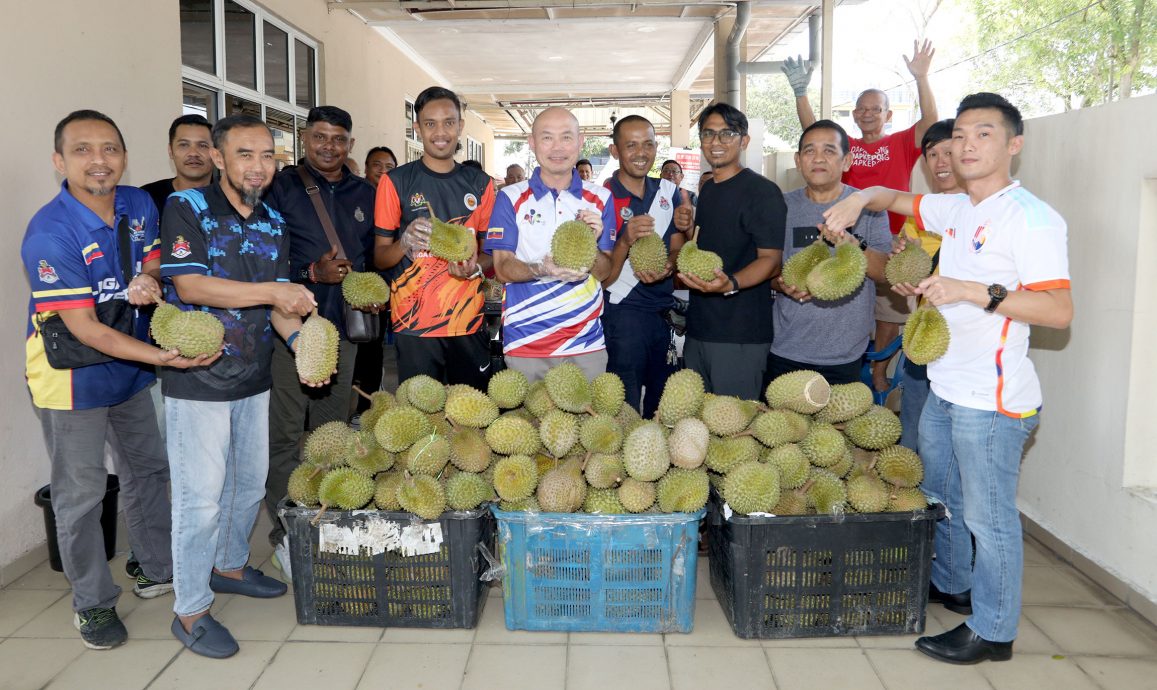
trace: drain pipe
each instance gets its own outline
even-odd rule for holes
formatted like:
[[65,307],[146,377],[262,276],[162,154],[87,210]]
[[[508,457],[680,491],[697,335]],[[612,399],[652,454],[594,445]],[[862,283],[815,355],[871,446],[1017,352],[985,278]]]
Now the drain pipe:
[[742,0],[736,4],[736,15],[735,22],[726,43],[725,60],[727,79],[726,102],[734,107],[742,109],[740,101],[740,75],[739,70],[741,47],[750,19],[751,6],[749,0]]

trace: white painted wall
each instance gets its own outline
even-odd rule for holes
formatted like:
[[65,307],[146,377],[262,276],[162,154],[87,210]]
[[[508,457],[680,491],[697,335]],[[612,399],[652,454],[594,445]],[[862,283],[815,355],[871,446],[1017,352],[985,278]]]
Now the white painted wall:
[[[0,64],[4,65],[5,98],[0,99],[0,122],[5,122],[5,166],[0,166],[0,203],[6,222],[0,225],[0,240],[6,248],[0,272],[0,323],[0,456],[0,481],[5,486],[0,508],[0,585],[19,574],[4,569],[45,542],[41,512],[31,504],[34,491],[48,482],[49,465],[37,417],[24,380],[24,347],[29,289],[18,251],[29,218],[58,191],[59,180],[51,164],[53,127],[60,118],[78,108],[95,108],[113,117],[125,135],[130,161],[123,184],[139,185],[173,174],[165,150],[168,125],[181,112],[179,3],[130,0],[56,0],[50,3],[26,3],[0,23]],[[436,82],[380,35],[346,12],[328,12],[324,2],[277,0],[265,6],[321,43],[322,101],[347,108],[354,118],[358,159],[371,145],[387,144],[404,159],[404,100]],[[470,113],[464,133],[485,144],[490,168],[495,158],[493,133],[483,121]]]
[[[1152,537],[1157,520],[1157,503],[1153,491],[1157,406],[1154,394],[1154,344],[1157,340],[1157,158],[1151,136],[1157,117],[1157,96],[1150,96],[1034,120],[1026,125],[1026,144],[1015,176],[1029,189],[1056,208],[1067,221],[1075,316],[1071,328],[1063,332],[1033,328],[1031,354],[1044,388],[1044,406],[1039,429],[1023,464],[1018,503],[1023,513],[1076,550],[1126,583],[1151,602],[1157,602],[1157,541]],[[1142,479],[1150,482],[1149,491],[1129,487]]]

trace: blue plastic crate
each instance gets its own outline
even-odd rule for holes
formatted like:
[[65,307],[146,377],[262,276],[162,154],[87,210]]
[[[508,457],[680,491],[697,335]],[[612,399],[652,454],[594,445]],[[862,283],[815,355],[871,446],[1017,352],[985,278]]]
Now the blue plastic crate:
[[509,512],[492,507],[498,523],[498,549],[504,570],[503,585],[506,625],[513,630],[596,632],[691,632],[693,625],[699,524],[705,513],[610,515]]

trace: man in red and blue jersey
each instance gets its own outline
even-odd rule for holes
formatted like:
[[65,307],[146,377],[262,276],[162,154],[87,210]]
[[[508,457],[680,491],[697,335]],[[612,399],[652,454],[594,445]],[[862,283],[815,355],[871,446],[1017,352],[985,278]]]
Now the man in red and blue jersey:
[[[581,179],[575,167],[582,144],[577,118],[564,108],[552,107],[541,112],[533,123],[529,144],[539,164],[529,180],[505,186],[497,195],[484,246],[486,252],[492,254],[496,277],[507,285],[503,314],[504,353],[507,366],[523,372],[532,381],[541,379],[550,368],[567,361],[577,364],[589,379],[606,370],[607,357],[601,321],[603,302],[601,283],[610,273],[610,255],[615,243],[614,207],[609,190]],[[589,225],[598,238],[596,260],[590,272],[557,267],[550,254],[551,240],[560,223],[577,219]]]
[[[160,299],[157,209],[145,191],[118,184],[128,161],[123,137],[112,119],[94,110],[78,110],[65,117],[55,128],[54,166],[65,179],[60,193],[31,219],[20,251],[32,288],[26,349],[26,375],[34,406],[38,407],[51,466],[51,498],[62,565],[73,590],[74,621],[87,648],[108,649],[124,643],[128,634],[115,609],[121,589],[114,582],[106,560],[101,515],[106,486],[105,441],[112,443],[131,546],[141,566],[133,592],[148,599],[173,590],[167,462],[148,388],[155,380],[153,366],[193,367],[212,363],[216,356],[187,360],[148,343],[148,317],[138,309]],[[42,323],[57,314],[76,341],[109,359],[77,368],[53,368],[47,355]],[[127,320],[110,317],[122,308],[132,311]],[[126,323],[131,335],[106,324]]]

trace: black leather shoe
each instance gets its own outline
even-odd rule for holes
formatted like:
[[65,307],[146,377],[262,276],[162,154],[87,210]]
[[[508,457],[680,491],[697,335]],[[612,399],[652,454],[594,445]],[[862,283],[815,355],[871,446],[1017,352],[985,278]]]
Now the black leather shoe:
[[957,628],[939,635],[922,637],[916,641],[915,646],[917,650],[937,660],[961,665],[978,663],[985,660],[998,661],[1005,661],[1012,658],[1013,642],[993,642],[987,641],[977,635],[963,622]]
[[971,615],[972,613],[970,589],[961,593],[953,594],[949,594],[939,591],[934,584],[930,583],[929,587],[928,602],[940,602],[947,610],[964,615]]

